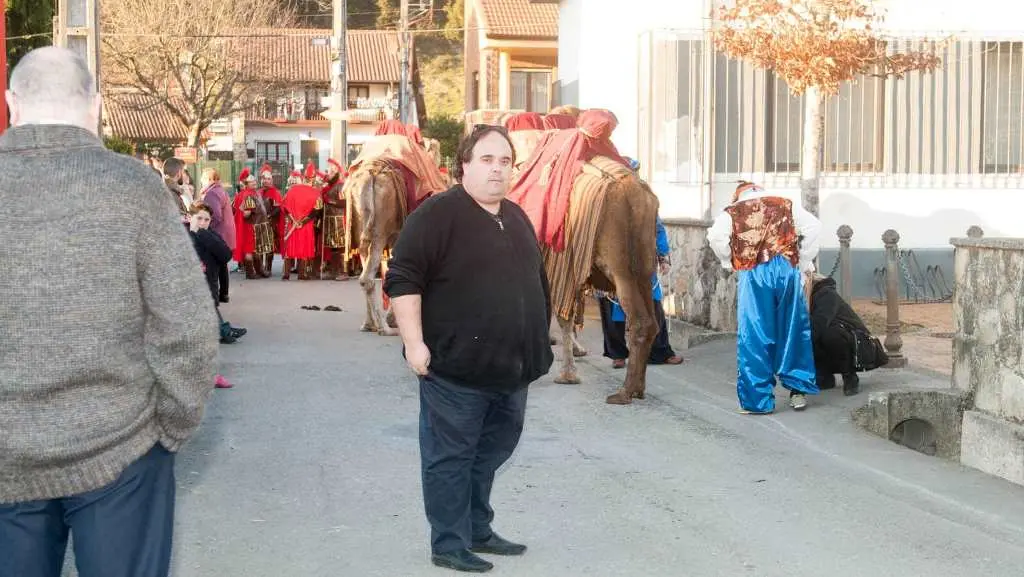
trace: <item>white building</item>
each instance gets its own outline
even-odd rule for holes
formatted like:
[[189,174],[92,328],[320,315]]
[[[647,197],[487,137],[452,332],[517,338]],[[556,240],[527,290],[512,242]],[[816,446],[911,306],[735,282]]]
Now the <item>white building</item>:
[[[331,50],[328,42],[332,30],[314,29],[254,30],[237,64],[241,68],[273,80],[284,89],[270,97],[257,99],[245,113],[214,121],[202,135],[201,162],[221,162],[226,176],[236,177],[243,164],[258,166],[265,162],[272,163],[282,182],[290,169],[311,162],[325,171],[328,157],[339,158],[331,149],[330,122],[320,114],[330,107]],[[398,37],[396,31],[352,30],[346,36],[348,107],[350,115],[347,125],[348,160],[353,159],[383,120],[397,118],[400,69]],[[129,92],[107,100],[104,112],[108,132],[136,143],[184,144],[188,129],[164,107],[149,101],[142,95]],[[409,104],[409,122],[418,125],[419,109],[414,95]],[[415,79],[416,61],[413,55],[409,72]]]
[[[331,30],[294,30],[289,35],[263,43],[268,62],[275,54],[288,54],[288,58],[277,60],[280,64],[274,76],[294,87],[289,95],[281,96],[253,109],[247,116],[245,124],[245,140],[249,158],[258,165],[264,162],[303,165],[310,161],[325,169],[328,157],[339,157],[330,148],[330,122],[319,114],[330,106],[330,46],[312,42],[314,38],[329,38]],[[347,127],[348,161],[353,160],[367,140],[372,137],[381,120],[398,118],[398,95],[401,75],[398,37],[395,31],[353,30],[346,35],[348,108],[351,112]],[[409,108],[410,123],[417,124],[417,108],[413,98]],[[415,59],[410,68],[415,71]]]
[[[843,223],[854,228],[853,249],[881,250],[881,234],[890,227],[902,234],[901,247],[927,253],[931,249],[950,253],[949,237],[963,236],[970,225],[980,225],[988,236],[1024,236],[1022,176],[1024,161],[1024,6],[996,0],[887,0],[885,30],[894,48],[923,40],[952,39],[940,49],[944,67],[934,74],[911,74],[901,80],[870,78],[846,86],[828,103],[820,213],[825,226],[824,248],[839,245],[833,233]],[[798,200],[801,104],[774,75],[708,50],[713,0],[632,0],[626,10],[618,0],[560,0],[558,74],[562,104],[611,109],[621,121],[612,138],[622,154],[640,159],[643,172],[661,199],[663,218],[711,219],[728,202],[737,179],[746,177]]]

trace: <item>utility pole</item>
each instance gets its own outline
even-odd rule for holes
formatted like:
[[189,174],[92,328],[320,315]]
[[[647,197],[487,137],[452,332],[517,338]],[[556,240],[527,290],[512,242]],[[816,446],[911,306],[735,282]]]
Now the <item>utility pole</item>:
[[7,90],[8,66],[7,60],[6,39],[7,35],[6,28],[6,0],[0,0],[0,11],[4,16],[0,21],[0,43],[4,48],[0,54],[0,70],[3,74],[0,78],[0,90],[4,94],[0,94],[0,135],[6,130],[8,123],[8,113],[5,95]]
[[334,47],[333,53],[335,58],[332,64],[332,104],[331,109],[342,114],[331,119],[331,145],[332,155],[345,167],[349,165],[347,142],[347,122],[345,112],[347,108],[347,49],[346,45],[347,27],[347,0],[333,0],[333,34],[332,43]]
[[[54,19],[54,45],[70,49],[77,53],[86,63],[96,82],[96,91],[100,92],[99,0],[58,0],[56,6],[56,15]],[[99,129],[102,136],[102,118]]]
[[399,101],[399,105],[400,121],[404,124],[408,123],[408,114],[410,94],[409,86],[410,50],[409,19],[409,0],[401,0],[400,9],[399,38],[401,53],[401,69]]

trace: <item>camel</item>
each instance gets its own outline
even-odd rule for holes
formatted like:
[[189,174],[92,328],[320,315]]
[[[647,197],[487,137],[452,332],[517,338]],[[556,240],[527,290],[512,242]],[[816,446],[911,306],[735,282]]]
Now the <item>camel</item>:
[[[384,313],[381,299],[376,292],[378,270],[382,279],[386,278],[386,261],[383,254],[396,242],[409,210],[406,197],[406,178],[414,178],[411,172],[402,170],[395,162],[371,155],[364,159],[357,159],[356,166],[345,182],[342,193],[346,201],[346,254],[350,254],[350,248],[358,247],[362,267],[359,282],[365,294],[367,316],[360,330],[367,332],[376,332],[382,336],[398,335],[392,312]],[[436,172],[440,148],[439,142],[433,139],[426,139],[425,148],[434,165],[420,167],[420,175],[432,169]],[[424,182],[434,193],[444,190],[445,181],[439,173],[431,176]]]
[[[632,174],[618,174],[613,177],[596,165],[614,162],[598,157],[590,162],[582,175],[574,182],[572,195],[576,197],[586,185],[584,179],[600,174],[605,199],[599,214],[588,278],[576,286],[566,287],[573,293],[574,303],[578,303],[587,284],[605,292],[615,293],[627,317],[627,337],[630,356],[623,386],[605,399],[608,404],[630,404],[634,398],[643,399],[645,395],[647,359],[658,331],[652,295],[652,277],[655,271],[657,257],[654,233],[659,200],[647,185]],[[577,342],[575,336],[577,305],[555,314],[562,333],[561,344],[563,350],[561,371],[554,381],[561,384],[580,384],[575,362]],[[552,286],[556,287],[564,278],[556,278],[559,268],[551,266],[552,253],[545,248],[545,259]],[[569,210],[580,209],[580,205],[573,201]]]
[[359,282],[366,297],[366,318],[360,330],[367,332],[376,332],[382,336],[396,336],[398,331],[387,320],[380,304],[381,300],[376,295],[376,275],[379,270],[383,279],[386,273],[383,255],[386,248],[394,245],[404,223],[405,181],[401,171],[388,162],[381,160],[371,160],[362,164],[349,176],[344,185],[343,192],[348,212],[346,238],[357,245],[362,266]]

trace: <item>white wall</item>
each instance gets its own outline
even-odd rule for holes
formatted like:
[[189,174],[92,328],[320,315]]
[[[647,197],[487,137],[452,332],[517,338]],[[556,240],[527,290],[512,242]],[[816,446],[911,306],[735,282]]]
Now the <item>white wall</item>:
[[[255,150],[257,142],[289,142],[290,153],[297,162],[301,151],[301,140],[319,140],[319,165],[320,169],[326,169],[328,159],[332,154],[329,127],[319,128],[296,127],[292,126],[272,127],[246,127],[246,147]],[[377,125],[367,124],[349,124],[347,135],[347,144],[363,144],[373,135]]]
[[579,81],[579,64],[582,28],[581,24],[583,0],[563,0],[560,2],[559,21],[558,58],[558,78],[561,88],[561,104],[570,104],[578,106],[580,90]]
[[[622,154],[637,158],[638,62],[638,44],[640,35],[644,30],[669,28],[686,29],[699,29],[702,25],[702,0],[681,1],[659,0],[629,0],[629,9],[623,9],[621,0],[562,0],[561,7],[569,12],[569,20],[559,29],[559,79],[568,82],[579,81],[579,107],[584,108],[606,108],[615,113],[620,123],[611,138]],[[580,22],[576,36],[569,28],[573,21]],[[573,42],[577,43],[577,60],[573,62]],[[563,64],[562,52],[569,54]]]
[[899,32],[940,31],[955,33],[992,34],[1018,37],[1022,35],[1022,21],[1024,21],[1024,4],[1002,0],[876,0],[884,10],[885,21],[883,28],[890,31]]

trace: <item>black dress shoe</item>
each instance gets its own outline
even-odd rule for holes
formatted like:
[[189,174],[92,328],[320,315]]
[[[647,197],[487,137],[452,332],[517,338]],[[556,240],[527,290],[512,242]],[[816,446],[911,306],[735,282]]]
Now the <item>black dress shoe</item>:
[[479,557],[468,550],[463,549],[455,551],[432,555],[432,563],[437,566],[465,572],[470,572],[481,573],[489,571],[493,568],[493,564]]
[[526,545],[518,544],[508,541],[504,539],[495,533],[492,533],[491,537],[484,541],[478,542],[474,542],[470,551],[477,553],[486,553],[490,554],[512,556],[524,554],[527,548]]
[[229,296],[225,295],[221,295],[223,296],[219,296],[219,302],[222,303],[229,303]]

